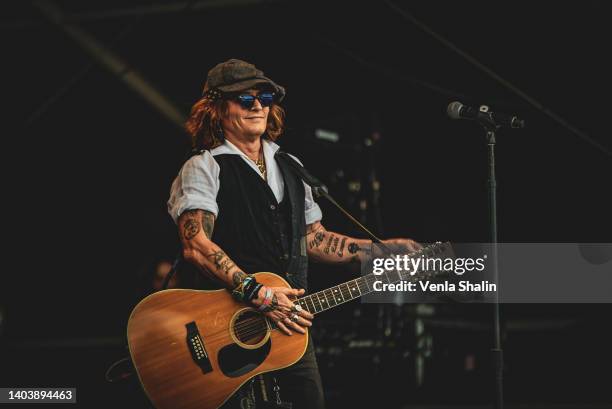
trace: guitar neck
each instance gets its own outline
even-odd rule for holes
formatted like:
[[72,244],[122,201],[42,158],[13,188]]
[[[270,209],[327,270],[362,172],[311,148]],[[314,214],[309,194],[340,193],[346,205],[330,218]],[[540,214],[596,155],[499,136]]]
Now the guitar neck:
[[[420,269],[413,274],[406,271],[386,271],[379,275],[369,274],[361,277],[300,298],[295,302],[312,314],[316,314],[330,309],[368,294],[374,291],[374,282],[379,281],[390,284],[402,281],[412,282],[416,282],[425,278],[432,278],[439,274],[438,272]],[[411,254],[410,257],[418,257],[425,256],[429,257],[442,254],[447,250],[448,243],[436,243]]]

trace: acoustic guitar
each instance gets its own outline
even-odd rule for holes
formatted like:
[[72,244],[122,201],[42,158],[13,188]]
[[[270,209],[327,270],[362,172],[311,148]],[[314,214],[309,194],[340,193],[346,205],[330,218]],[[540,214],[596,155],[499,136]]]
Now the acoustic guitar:
[[[213,409],[222,406],[240,386],[258,374],[285,368],[297,362],[304,355],[309,337],[294,331],[292,337],[283,334],[272,321],[252,308],[234,300],[227,290],[212,290],[169,289],[154,293],[145,298],[134,308],[128,322],[127,334],[130,354],[144,391],[157,409]],[[293,301],[307,311],[316,314],[360,297],[373,291],[373,284],[376,280],[391,283],[403,280],[412,282],[438,275],[436,271],[420,271],[413,275],[406,272],[393,271],[378,275],[370,274],[303,297]],[[442,257],[452,253],[449,243],[436,243],[420,250],[410,256]],[[284,279],[273,273],[255,273],[258,282],[270,287],[290,287]]]

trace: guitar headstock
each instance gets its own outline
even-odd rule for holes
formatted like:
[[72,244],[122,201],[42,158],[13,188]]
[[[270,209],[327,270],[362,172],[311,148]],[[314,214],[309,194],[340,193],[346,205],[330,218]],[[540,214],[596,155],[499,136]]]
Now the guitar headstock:
[[455,255],[452,246],[450,242],[439,242],[439,241],[424,247],[420,250],[416,252],[419,256],[422,255],[426,257],[437,258],[443,258],[441,259],[449,258],[454,259]]
[[448,271],[441,267],[448,260],[455,260],[455,254],[450,242],[436,242],[426,246],[416,252],[411,254],[411,257],[423,257],[426,259],[433,259],[436,261],[432,263],[428,262],[424,263],[424,268],[419,272],[418,277],[421,278],[432,278],[443,275],[448,275]]

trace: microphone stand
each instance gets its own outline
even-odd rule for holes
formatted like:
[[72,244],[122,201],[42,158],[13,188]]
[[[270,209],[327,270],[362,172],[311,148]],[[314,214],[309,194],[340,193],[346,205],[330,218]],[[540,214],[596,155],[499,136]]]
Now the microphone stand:
[[[486,131],[486,140],[488,147],[488,179],[489,211],[490,237],[492,248],[493,278],[495,283],[499,286],[498,279],[497,228],[496,189],[497,189],[495,171],[495,156],[496,134],[500,126],[496,124],[491,115],[487,115],[479,121]],[[501,345],[500,314],[499,294],[496,290],[493,304],[494,310],[493,324],[494,336],[494,345],[492,351],[495,375],[495,409],[503,409],[503,351]],[[483,106],[480,111],[486,113],[488,109]]]

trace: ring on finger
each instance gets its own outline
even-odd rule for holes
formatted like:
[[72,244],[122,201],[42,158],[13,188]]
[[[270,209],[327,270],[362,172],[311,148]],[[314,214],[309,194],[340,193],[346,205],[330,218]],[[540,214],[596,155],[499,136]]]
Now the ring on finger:
[[298,312],[298,313],[302,311],[303,308],[299,304],[295,304],[291,307],[291,311],[294,312]]
[[290,319],[291,321],[296,322],[299,320],[299,316],[298,315],[294,313],[295,314],[291,314]]

